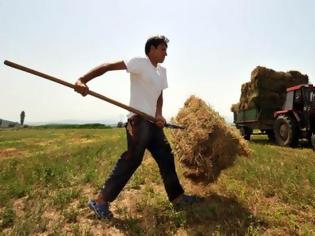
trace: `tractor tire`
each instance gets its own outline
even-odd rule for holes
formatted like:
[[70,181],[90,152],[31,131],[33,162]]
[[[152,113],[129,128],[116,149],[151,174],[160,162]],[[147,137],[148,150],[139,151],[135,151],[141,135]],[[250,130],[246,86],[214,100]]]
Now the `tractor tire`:
[[275,139],[276,143],[281,146],[285,146],[296,147],[298,143],[298,135],[297,124],[295,120],[288,116],[284,115],[280,115],[276,120],[274,125],[274,129]]
[[252,133],[252,129],[249,127],[244,126],[240,128],[241,134],[245,140],[250,140],[250,137]]

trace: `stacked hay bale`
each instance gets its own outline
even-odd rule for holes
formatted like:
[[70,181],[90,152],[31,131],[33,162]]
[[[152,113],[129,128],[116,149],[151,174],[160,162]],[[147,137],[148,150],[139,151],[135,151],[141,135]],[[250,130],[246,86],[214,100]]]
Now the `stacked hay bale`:
[[174,119],[174,121],[185,126],[187,130],[171,130],[171,142],[173,146],[173,150],[176,156],[184,168],[184,176],[188,178],[194,182],[207,184],[216,180],[222,170],[232,165],[238,155],[249,156],[250,150],[245,140],[240,135],[238,130],[225,122],[223,118],[202,100],[192,95],[185,103],[183,108],[182,108]]
[[308,84],[308,76],[304,75],[297,71],[279,72],[263,67],[258,66],[253,70],[251,74],[251,78],[250,82],[242,84],[241,90],[241,94],[239,103],[232,105],[231,110],[232,112],[236,112],[240,110],[246,109],[257,108],[262,110],[266,109],[270,111],[271,110],[277,110],[281,109],[286,97],[286,89],[289,87],[301,84]]

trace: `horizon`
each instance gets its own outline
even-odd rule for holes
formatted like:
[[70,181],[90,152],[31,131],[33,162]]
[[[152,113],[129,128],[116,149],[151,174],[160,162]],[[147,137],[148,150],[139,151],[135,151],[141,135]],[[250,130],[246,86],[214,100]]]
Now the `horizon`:
[[[57,124],[90,124],[97,123],[107,125],[114,125],[120,123],[118,122],[122,122],[124,123],[128,120],[123,120],[105,119],[89,120],[85,120],[65,119],[60,119],[60,120],[40,121],[33,122],[29,122],[26,120],[24,121],[24,125],[34,125],[34,126],[38,125]],[[229,123],[233,123],[233,119],[229,119],[228,117],[223,117],[226,122]],[[0,117],[0,120],[5,120],[11,122],[19,123],[19,120],[10,120],[4,119]],[[170,119],[166,121],[169,122],[171,122],[172,123]]]

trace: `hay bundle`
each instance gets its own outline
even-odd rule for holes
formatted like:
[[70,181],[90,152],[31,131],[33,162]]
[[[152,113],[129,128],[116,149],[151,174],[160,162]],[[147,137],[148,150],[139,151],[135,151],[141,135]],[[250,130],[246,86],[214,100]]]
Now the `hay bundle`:
[[171,137],[174,153],[179,159],[185,170],[184,176],[197,183],[208,183],[216,180],[222,170],[232,165],[238,155],[249,156],[250,151],[246,142],[240,135],[237,129],[225,123],[223,118],[203,101],[195,96],[191,96],[185,103],[184,107],[178,113],[174,120],[188,128],[185,130],[172,130]]
[[251,78],[250,82],[244,83],[241,88],[241,94],[240,99],[238,104],[233,104],[231,108],[231,112],[236,112],[242,109],[258,108],[263,110],[267,108],[269,109],[276,110],[281,109],[286,97],[286,89],[289,87],[301,84],[308,84],[308,76],[304,75],[297,71],[279,72],[261,66],[257,66],[251,73]]

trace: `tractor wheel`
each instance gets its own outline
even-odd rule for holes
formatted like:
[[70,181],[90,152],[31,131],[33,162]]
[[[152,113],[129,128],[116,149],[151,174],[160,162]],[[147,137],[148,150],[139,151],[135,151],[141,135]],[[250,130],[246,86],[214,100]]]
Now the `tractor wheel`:
[[252,133],[252,129],[249,127],[244,126],[240,128],[241,134],[245,140],[250,140],[250,137]]
[[298,142],[298,132],[297,128],[296,121],[291,118],[291,117],[283,115],[280,115],[276,120],[274,126],[274,131],[276,143],[281,146],[288,146],[293,147],[297,146]]

